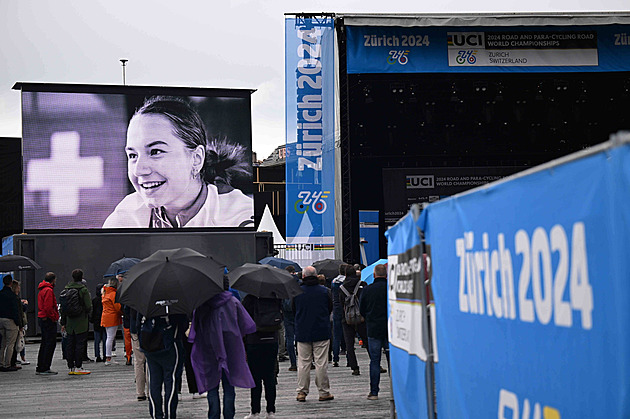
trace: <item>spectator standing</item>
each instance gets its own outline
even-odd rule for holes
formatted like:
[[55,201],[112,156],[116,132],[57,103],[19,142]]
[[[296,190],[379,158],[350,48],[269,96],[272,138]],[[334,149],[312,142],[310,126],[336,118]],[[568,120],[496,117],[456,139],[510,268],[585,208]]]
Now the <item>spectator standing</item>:
[[67,334],[67,347],[66,358],[69,371],[68,375],[85,375],[90,374],[90,371],[83,369],[82,364],[85,353],[89,328],[89,320],[92,310],[91,296],[86,286],[82,283],[83,277],[83,271],[79,269],[72,270],[72,280],[66,285],[65,289],[70,296],[70,292],[76,292],[79,306],[81,306],[81,312],[77,314],[66,312],[62,305],[61,320],[61,330]]
[[370,392],[367,397],[370,400],[377,400],[378,397],[381,369],[380,363],[381,359],[381,349],[385,352],[389,366],[389,350],[387,324],[387,270],[384,264],[377,264],[374,269],[374,282],[365,288],[361,297],[360,304],[360,313],[366,320],[368,343],[368,349],[370,357]]
[[339,288],[345,279],[345,274],[347,267],[346,263],[339,266],[339,275],[332,280],[331,285],[331,290],[333,305],[332,319],[333,323],[332,351],[333,357],[333,367],[339,367],[340,348],[345,351],[346,346],[343,336],[342,320],[343,314],[343,308],[341,303],[339,294],[340,294]]
[[3,279],[3,287],[0,291],[0,333],[2,337],[2,342],[0,348],[0,372],[9,372],[18,370],[17,366],[11,366],[11,360],[15,349],[15,345],[22,325],[22,320],[20,315],[19,300],[11,287],[13,280],[11,275],[5,275]]
[[[93,325],[94,343],[94,347],[96,362],[104,362],[106,354],[106,333],[105,329],[101,324],[103,308],[102,301],[103,283],[97,285],[95,295],[92,299],[92,316],[91,320]],[[102,352],[103,357],[101,357],[101,348]]]
[[[25,360],[24,335],[27,328],[27,320],[26,313],[28,306],[28,301],[25,299],[19,299],[21,287],[20,282],[14,279],[13,278],[11,288],[18,299],[19,316],[21,320],[20,330],[19,331],[15,346],[15,350],[11,359],[11,366],[16,366],[17,369],[21,369],[21,365],[27,365],[30,363]],[[17,358],[18,352],[21,358],[21,362]]]
[[[344,338],[346,346],[347,356],[348,362],[352,370],[352,375],[360,375],[360,371],[355,352],[355,340],[357,333],[363,342],[367,342],[367,334],[365,322],[352,325],[347,323],[344,315],[342,317],[342,326]],[[367,284],[358,277],[356,269],[351,265],[347,265],[346,277],[340,288],[339,298],[341,302],[344,314],[347,307],[348,295],[354,294],[356,288],[356,300],[358,305],[363,289]]]
[[209,406],[208,419],[219,419],[221,415],[221,409],[219,395],[219,383],[222,382],[223,390],[223,419],[232,419],[235,414],[235,386],[243,388],[253,388],[255,384],[247,363],[243,340],[244,336],[256,331],[255,323],[239,301],[233,295],[230,291],[225,291],[212,298],[195,310],[188,338],[193,345],[191,359],[198,387],[200,393],[206,392]]
[[[131,316],[130,307],[123,305],[121,307],[122,310],[124,346],[125,350],[126,365],[133,365],[131,360],[132,356],[132,346],[130,328]],[[120,272],[115,276],[120,285],[124,279],[124,273],[126,272]]]
[[[264,385],[266,404],[266,418],[275,418],[276,386],[276,355],[278,351],[278,330],[267,330],[260,324],[256,323],[256,331],[245,336],[247,361],[256,386],[251,389],[251,413],[245,419],[260,418],[262,390]],[[279,314],[282,310],[282,300],[269,298],[258,298],[252,295],[246,295],[242,301],[243,306],[254,320],[257,321],[256,313],[262,311],[260,307],[262,302],[268,307],[276,307]]]
[[188,325],[188,317],[184,314],[173,314],[145,319],[135,326],[140,330],[140,350],[144,347],[142,337],[144,324],[151,324],[151,330],[159,330],[164,344],[161,349],[154,351],[144,351],[148,368],[149,396],[149,410],[151,417],[157,419],[168,418],[175,419],[178,402],[177,388],[181,386],[184,358],[183,338]]
[[121,304],[115,302],[118,283],[117,279],[113,278],[109,280],[107,285],[103,287],[102,303],[103,309],[101,321],[101,325],[105,328],[107,337],[106,344],[105,365],[110,365],[115,362],[111,361],[113,344],[115,340],[118,327],[122,324],[122,313]]
[[[283,313],[284,315],[283,322],[285,333],[285,342],[290,364],[289,371],[297,371],[297,364],[295,342],[295,315],[293,307],[292,299],[283,299]],[[299,284],[300,281],[294,267],[290,265],[284,269],[291,274]]]
[[133,355],[134,373],[136,387],[137,399],[139,401],[143,401],[147,399],[147,375],[146,358],[144,352],[140,350],[139,333],[138,325],[140,324],[142,315],[130,307],[129,316],[130,314],[130,332]]
[[328,358],[328,352],[331,334],[330,327],[330,314],[332,310],[332,300],[330,292],[325,286],[320,285],[317,276],[316,269],[312,266],[308,266],[303,271],[302,288],[304,292],[293,299],[295,315],[295,333],[298,351],[298,372],[297,401],[304,402],[309,392],[311,365],[314,361],[316,377],[315,382],[318,388],[320,401],[334,400],[334,396],[330,392],[330,386],[327,372]]
[[38,320],[42,335],[38,356],[38,361],[36,370],[36,374],[41,375],[54,375],[58,373],[51,370],[52,361],[56,345],[57,331],[57,322],[59,319],[59,315],[56,298],[54,292],[54,287],[56,283],[56,275],[52,272],[47,272],[44,279],[38,286]]

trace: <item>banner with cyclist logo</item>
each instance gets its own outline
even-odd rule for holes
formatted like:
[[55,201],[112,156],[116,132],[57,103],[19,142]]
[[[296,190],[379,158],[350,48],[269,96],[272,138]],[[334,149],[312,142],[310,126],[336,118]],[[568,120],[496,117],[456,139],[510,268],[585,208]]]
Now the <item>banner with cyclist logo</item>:
[[300,259],[304,262],[334,257],[334,182],[335,176],[334,153],[334,25],[331,17],[309,18],[286,18],[285,27],[286,57],[285,61],[286,117],[286,230],[287,250],[302,250]]
[[421,27],[347,26],[347,73],[411,73],[434,72],[495,72],[514,71],[516,66],[519,72],[569,72],[630,71],[630,26],[626,25],[589,26],[499,27]]
[[448,418],[478,417],[542,419],[577,418],[630,418],[630,313],[627,302],[630,298],[630,219],[628,209],[630,198],[630,141],[629,137],[621,141],[612,141],[588,153],[581,152],[520,176],[491,184],[481,189],[428,204],[418,222],[431,249],[432,287],[436,310],[436,332],[440,361],[434,365],[438,416]]

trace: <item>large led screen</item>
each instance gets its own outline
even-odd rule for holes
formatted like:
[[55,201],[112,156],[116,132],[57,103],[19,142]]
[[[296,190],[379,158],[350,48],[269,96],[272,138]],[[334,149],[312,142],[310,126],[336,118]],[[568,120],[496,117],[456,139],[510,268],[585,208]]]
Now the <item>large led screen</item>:
[[24,215],[24,230],[126,228],[234,227],[253,227],[253,221],[250,90],[149,88],[90,92],[58,91],[32,91],[22,85]]

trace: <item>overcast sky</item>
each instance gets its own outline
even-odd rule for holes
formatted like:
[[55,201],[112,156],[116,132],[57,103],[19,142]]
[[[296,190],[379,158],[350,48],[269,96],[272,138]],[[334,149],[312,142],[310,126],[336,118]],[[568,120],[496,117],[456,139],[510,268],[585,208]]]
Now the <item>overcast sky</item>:
[[127,58],[127,85],[212,87],[257,89],[252,98],[253,148],[261,159],[266,157],[279,145],[284,143],[284,14],[294,12],[377,13],[486,12],[611,11],[630,10],[629,0],[538,0],[518,1],[476,0],[411,1],[361,0],[323,0],[304,2],[281,0],[260,1],[252,0],[217,1],[209,0],[142,0],[64,0],[48,1],[0,0],[0,137],[21,137],[20,93],[11,89],[15,82],[73,83],[92,84],[122,84],[121,58]]

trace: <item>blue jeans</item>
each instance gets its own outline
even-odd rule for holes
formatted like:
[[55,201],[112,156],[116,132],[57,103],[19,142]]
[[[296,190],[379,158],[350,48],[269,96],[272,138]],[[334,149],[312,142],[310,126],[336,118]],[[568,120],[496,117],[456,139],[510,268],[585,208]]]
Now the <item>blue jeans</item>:
[[105,329],[100,330],[94,330],[94,342],[95,358],[101,358],[101,352],[100,350],[102,345],[103,357],[105,357],[106,349],[106,335]]
[[368,337],[368,347],[370,359],[370,394],[374,395],[378,395],[379,390],[380,374],[381,349],[385,350],[386,355],[389,361],[388,352],[389,352],[387,340],[382,340],[370,337]]
[[339,362],[339,358],[340,348],[345,348],[342,325],[342,312],[333,310],[333,337],[332,344],[333,362]]
[[[231,385],[224,372],[223,372],[221,381],[223,388],[223,415],[224,419],[233,419],[235,414],[235,391],[234,386]],[[219,386],[207,391],[207,398],[209,406],[208,417],[210,419],[220,419],[221,413],[221,406],[219,394]]]
[[[175,419],[178,400],[177,388],[181,386],[182,375],[185,353],[183,349],[182,341],[176,340],[173,348],[164,353],[145,353],[149,374],[148,378],[149,382],[149,410],[152,418],[160,419],[165,418]],[[162,398],[162,385],[164,388],[164,398]]]
[[297,366],[296,354],[295,343],[295,324],[294,319],[284,316],[285,337],[287,350],[291,365],[292,366]]

